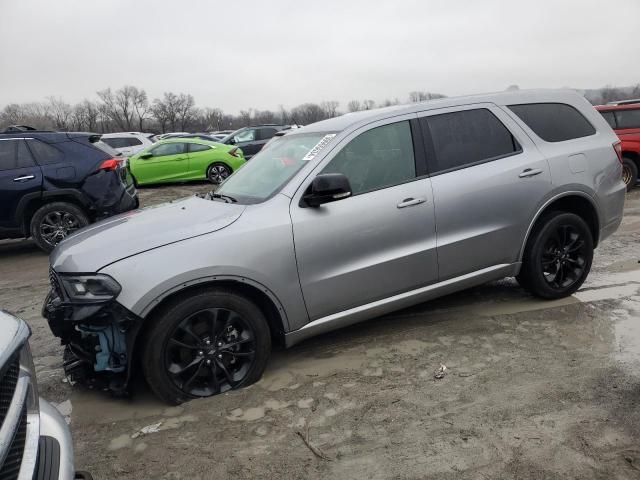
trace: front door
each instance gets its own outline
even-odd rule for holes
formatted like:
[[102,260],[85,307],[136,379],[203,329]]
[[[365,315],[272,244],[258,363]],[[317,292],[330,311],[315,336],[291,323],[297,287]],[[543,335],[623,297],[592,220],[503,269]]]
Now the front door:
[[139,183],[171,181],[187,178],[189,173],[188,164],[188,158],[185,142],[171,142],[169,143],[163,143],[151,148],[148,153],[152,155],[151,157],[137,160],[132,171]]
[[19,228],[21,219],[16,216],[21,200],[26,201],[30,198],[40,196],[42,186],[42,174],[40,168],[36,166],[30,153],[23,139],[0,139],[0,227],[10,229]]
[[294,199],[291,208],[296,257],[303,294],[311,320],[342,311],[433,283],[437,280],[437,271],[434,211],[430,179],[422,176],[422,167],[416,160],[410,120],[390,122],[386,120],[354,134],[318,173],[344,173],[351,184],[352,196],[317,208],[301,207]]

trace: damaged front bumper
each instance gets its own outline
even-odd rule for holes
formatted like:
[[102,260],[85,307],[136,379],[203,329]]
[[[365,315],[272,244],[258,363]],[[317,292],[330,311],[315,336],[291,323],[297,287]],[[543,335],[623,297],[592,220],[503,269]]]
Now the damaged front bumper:
[[133,348],[142,320],[118,303],[114,298],[84,301],[78,302],[68,292],[68,284],[64,280],[64,274],[59,274],[50,268],[51,290],[45,299],[41,313],[47,320],[53,334],[61,339],[61,343],[66,346],[63,365],[67,377],[71,383],[80,383],[90,388],[107,389],[118,395],[127,395],[133,356]]

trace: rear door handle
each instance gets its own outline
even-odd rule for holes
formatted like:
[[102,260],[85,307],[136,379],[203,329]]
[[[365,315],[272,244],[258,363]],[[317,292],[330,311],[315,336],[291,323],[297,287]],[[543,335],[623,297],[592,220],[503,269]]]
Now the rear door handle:
[[407,198],[398,204],[397,203],[397,208],[403,208],[420,204],[426,202],[426,198],[422,197],[418,197],[420,198]]
[[35,175],[24,175],[26,176],[21,176],[13,179],[14,182],[22,182],[30,180],[35,178]]
[[519,178],[524,178],[534,176],[539,174],[542,173],[542,169],[536,168],[537,169],[528,168],[524,170],[519,174]]

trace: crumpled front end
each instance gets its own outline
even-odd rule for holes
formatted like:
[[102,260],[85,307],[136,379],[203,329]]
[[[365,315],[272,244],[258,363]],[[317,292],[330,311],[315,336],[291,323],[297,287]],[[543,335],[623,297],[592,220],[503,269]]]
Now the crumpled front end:
[[[134,341],[143,321],[114,300],[119,292],[117,282],[105,275],[76,275],[60,274],[50,269],[51,290],[45,299],[41,314],[47,319],[53,334],[61,339],[61,343],[66,346],[63,365],[66,374],[71,383],[80,383],[90,388],[107,389],[118,395],[127,395],[130,375]],[[99,284],[106,281],[106,286]]]

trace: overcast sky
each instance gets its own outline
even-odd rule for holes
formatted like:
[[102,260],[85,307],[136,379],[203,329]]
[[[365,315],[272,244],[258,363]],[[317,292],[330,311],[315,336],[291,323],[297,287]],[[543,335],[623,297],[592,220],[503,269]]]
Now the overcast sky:
[[622,86],[640,83],[640,0],[385,0],[282,0],[275,2],[256,0],[229,1],[195,0],[0,0],[0,106],[15,102],[39,101],[52,94],[73,102],[86,98],[95,99],[95,90],[129,84],[144,88],[152,99],[166,91],[193,93],[198,106],[220,107],[231,114],[246,108],[275,109],[281,104],[288,108],[307,101],[339,100],[343,109],[350,99],[406,99],[410,91],[421,90],[453,95],[502,90],[514,83],[522,88],[555,87],[597,88],[607,84]]

